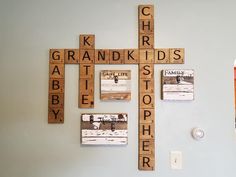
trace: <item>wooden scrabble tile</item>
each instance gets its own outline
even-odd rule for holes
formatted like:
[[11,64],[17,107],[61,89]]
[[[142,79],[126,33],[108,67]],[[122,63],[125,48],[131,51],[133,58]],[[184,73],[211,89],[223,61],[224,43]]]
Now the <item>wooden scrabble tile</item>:
[[170,51],[170,63],[179,64],[183,64],[184,62],[184,48],[171,48]]
[[140,49],[139,52],[139,63],[154,63],[154,49]]
[[64,61],[65,59],[65,64],[78,64],[79,62],[79,49],[65,49],[64,52],[64,57],[65,55]]
[[95,50],[91,49],[93,50],[84,49],[80,49],[79,56],[80,56],[79,58],[79,62],[82,64],[89,63],[93,64],[91,63],[94,63],[95,57]]
[[170,56],[169,54],[170,50],[166,48],[167,49],[155,49],[155,63],[158,64],[166,64],[170,63]]
[[124,50],[122,49],[113,49],[109,50],[110,54],[109,52],[110,64],[120,64],[124,63]]
[[94,108],[94,94],[82,93],[81,91],[79,94],[79,108]]
[[153,93],[139,93],[139,100],[140,108],[146,109],[147,108],[155,108],[155,98]]
[[140,79],[139,82],[139,92],[142,93],[154,93],[154,78],[149,78],[151,79]]
[[109,49],[96,49],[95,52],[95,64],[109,64]]
[[150,124],[155,122],[155,113],[154,109],[139,109],[139,123],[150,123]]
[[152,5],[139,5],[139,19],[153,19],[154,17],[154,6]]
[[49,93],[49,95],[48,104],[50,108],[53,108],[58,107],[56,108],[60,107],[63,108],[64,106],[64,93]]
[[139,139],[155,139],[155,124],[151,123],[150,124],[148,123],[139,123]]
[[142,49],[153,49],[154,47],[154,33],[149,33],[151,34],[139,34],[139,48]]
[[137,49],[125,49],[124,52],[124,63],[127,64],[138,64],[139,62],[139,50]]
[[155,154],[155,140],[153,139],[139,139],[139,154],[143,155],[147,155],[148,153],[148,155]]
[[55,107],[52,107],[54,108],[49,107],[48,110],[48,123],[64,123],[64,108],[58,107],[59,108]]
[[87,79],[81,79],[80,77],[79,84],[79,89],[81,93],[85,93],[92,94],[94,93],[94,80],[93,78]]
[[54,64],[64,64],[64,49],[50,49],[49,59],[49,63]]
[[143,33],[145,34],[154,33],[154,20],[152,19],[145,19],[147,20],[140,19],[139,22],[139,34]]
[[80,49],[95,49],[95,35],[91,34],[82,34],[84,35],[80,35]]
[[79,78],[94,78],[94,64],[80,64],[79,69]]
[[49,93],[63,93],[64,91],[64,79],[60,79],[54,78],[56,79],[49,79]]
[[154,65],[152,64],[139,64],[139,78],[142,79],[150,79],[154,77]]
[[49,67],[49,77],[52,78],[64,78],[64,64],[50,64]]
[[139,158],[139,168],[138,166],[139,170],[142,170],[151,171],[155,170],[155,156],[154,154],[150,154],[142,155],[140,153]]

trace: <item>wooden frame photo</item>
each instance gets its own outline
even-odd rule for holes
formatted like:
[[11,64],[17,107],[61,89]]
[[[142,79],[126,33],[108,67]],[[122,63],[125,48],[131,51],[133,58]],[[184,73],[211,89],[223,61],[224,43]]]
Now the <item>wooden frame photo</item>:
[[162,99],[165,100],[182,100],[180,101],[189,100],[194,100],[194,71],[189,69],[190,70],[178,69],[168,69],[162,71]]
[[128,115],[125,113],[113,113],[109,114],[82,114],[81,117],[81,143],[84,145],[126,145],[128,142],[128,131],[127,127],[128,119]]
[[101,88],[101,92],[100,97],[101,100],[123,100],[130,101],[131,97],[131,71],[129,70],[102,70],[100,74],[100,78],[101,84],[100,83]]

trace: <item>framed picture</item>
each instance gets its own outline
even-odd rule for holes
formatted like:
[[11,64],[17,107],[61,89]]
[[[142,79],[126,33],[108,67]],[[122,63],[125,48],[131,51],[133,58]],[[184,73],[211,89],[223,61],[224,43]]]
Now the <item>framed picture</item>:
[[101,94],[100,96],[101,100],[124,100],[129,101],[131,98],[131,71],[129,70],[102,70],[100,74],[101,88]]
[[110,114],[82,114],[81,117],[81,143],[85,145],[126,145],[128,142],[128,132],[127,127],[128,119],[128,115],[124,113],[114,113]]
[[176,69],[168,69],[162,71],[162,99],[165,100],[193,100],[194,98],[194,71],[189,69],[188,70]]

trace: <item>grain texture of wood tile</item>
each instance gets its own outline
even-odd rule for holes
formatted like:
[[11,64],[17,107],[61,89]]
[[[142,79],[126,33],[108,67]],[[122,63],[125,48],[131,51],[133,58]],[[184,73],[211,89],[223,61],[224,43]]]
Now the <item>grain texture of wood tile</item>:
[[184,48],[171,48],[170,51],[170,63],[173,64],[184,64],[184,53],[185,55],[184,50]]
[[109,49],[96,49],[95,52],[95,64],[109,64],[110,61],[108,60],[110,59],[109,54]]
[[79,62],[79,49],[65,49],[64,52],[64,60],[65,64],[78,64]]
[[137,49],[125,49],[124,52],[124,63],[127,64],[138,64],[139,62],[139,50]]
[[49,54],[49,63],[52,64],[64,64],[64,49],[50,49]]
[[95,49],[95,35],[91,34],[83,34],[81,35],[80,36],[80,42],[79,40],[80,45],[80,49]]

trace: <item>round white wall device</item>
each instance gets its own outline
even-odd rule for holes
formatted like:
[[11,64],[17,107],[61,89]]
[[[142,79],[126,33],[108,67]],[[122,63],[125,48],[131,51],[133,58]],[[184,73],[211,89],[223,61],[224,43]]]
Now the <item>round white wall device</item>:
[[200,140],[204,138],[205,134],[204,130],[201,129],[197,127],[195,128],[193,128],[191,132],[192,136],[195,140]]

